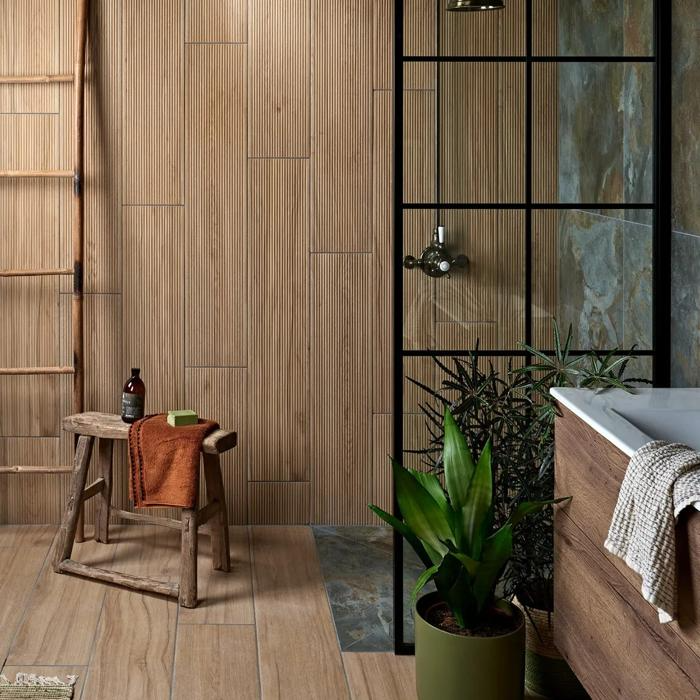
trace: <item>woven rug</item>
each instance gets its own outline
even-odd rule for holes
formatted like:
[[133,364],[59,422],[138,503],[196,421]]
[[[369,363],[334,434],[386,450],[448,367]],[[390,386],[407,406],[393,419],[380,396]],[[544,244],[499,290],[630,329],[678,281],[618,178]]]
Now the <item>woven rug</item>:
[[73,698],[75,684],[78,676],[68,676],[65,682],[56,677],[45,677],[32,674],[18,673],[13,683],[5,676],[0,674],[0,700],[35,700],[39,699],[48,700],[63,700]]

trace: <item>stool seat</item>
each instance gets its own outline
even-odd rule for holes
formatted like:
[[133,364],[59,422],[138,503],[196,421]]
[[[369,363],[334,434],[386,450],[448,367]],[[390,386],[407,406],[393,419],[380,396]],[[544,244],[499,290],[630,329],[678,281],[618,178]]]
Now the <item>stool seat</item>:
[[[164,518],[111,508],[113,440],[127,440],[130,426],[122,421],[119,415],[94,412],[87,412],[66,417],[63,421],[63,430],[78,435],[75,453],[71,488],[54,549],[53,568],[56,573],[77,575],[134,589],[178,598],[181,606],[191,608],[197,605],[197,556],[199,527],[212,520],[209,532],[212,539],[212,567],[217,570],[230,571],[230,556],[227,509],[219,455],[237,446],[237,436],[235,432],[218,429],[210,434],[203,440],[202,451],[208,503],[201,509],[181,509],[181,519]],[[85,565],[70,559],[84,503],[92,497],[98,497],[95,528],[95,541],[108,544],[110,513],[124,518],[181,530],[181,567],[179,584],[141,577]],[[94,441],[98,438],[98,478],[91,485],[85,487]]]
[[[97,412],[85,412],[80,414],[70,415],[63,419],[62,426],[65,432],[102,438],[121,440],[127,440],[130,425],[124,422],[119,415]],[[209,434],[203,441],[202,452],[209,454],[221,454],[235,447],[237,443],[237,433],[219,429]]]

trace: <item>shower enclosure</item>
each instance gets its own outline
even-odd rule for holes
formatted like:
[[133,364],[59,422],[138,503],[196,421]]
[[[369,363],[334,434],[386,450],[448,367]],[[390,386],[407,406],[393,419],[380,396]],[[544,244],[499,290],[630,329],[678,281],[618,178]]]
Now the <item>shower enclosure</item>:
[[[447,0],[396,0],[395,7],[394,176],[394,452],[408,466],[418,466],[421,458],[410,451],[426,447],[428,438],[419,405],[426,397],[407,377],[436,388],[440,382],[432,356],[459,357],[475,350],[501,368],[528,360],[521,342],[552,352],[551,319],[556,316],[563,330],[572,325],[576,351],[634,348],[639,360],[631,372],[664,387],[670,380],[670,229],[671,3],[660,0],[508,0],[499,12],[447,12]],[[397,653],[412,652],[412,623],[406,600],[415,580],[415,564],[398,536],[395,541],[395,640]],[[417,264],[426,248],[432,264]]]

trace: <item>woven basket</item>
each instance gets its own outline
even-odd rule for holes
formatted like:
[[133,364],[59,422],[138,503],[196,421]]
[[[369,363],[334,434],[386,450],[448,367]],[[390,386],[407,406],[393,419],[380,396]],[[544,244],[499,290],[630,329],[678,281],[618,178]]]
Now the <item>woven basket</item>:
[[[531,692],[546,698],[572,700],[584,700],[589,697],[569,666],[554,644],[552,615],[546,611],[529,608],[525,611],[526,627],[526,666],[525,675],[527,689]],[[513,601],[522,609],[523,607],[517,600]]]

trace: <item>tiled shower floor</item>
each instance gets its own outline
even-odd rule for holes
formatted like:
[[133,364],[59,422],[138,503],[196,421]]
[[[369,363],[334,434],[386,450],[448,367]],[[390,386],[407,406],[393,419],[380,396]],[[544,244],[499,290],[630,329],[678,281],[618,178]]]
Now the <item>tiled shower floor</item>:
[[[323,575],[342,651],[393,651],[393,595],[392,532],[389,528],[375,527],[344,527],[314,526],[313,530],[318,550]],[[418,563],[412,566],[408,564],[407,575],[413,582],[423,570]],[[408,612],[407,625],[412,627],[412,621]]]

